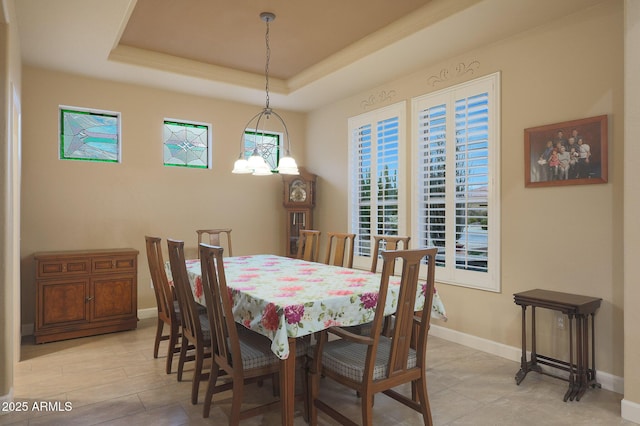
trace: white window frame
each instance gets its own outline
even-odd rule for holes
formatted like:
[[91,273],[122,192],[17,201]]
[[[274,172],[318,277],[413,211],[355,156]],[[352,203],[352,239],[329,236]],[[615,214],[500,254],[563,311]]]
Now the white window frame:
[[[500,72],[493,74],[412,99],[412,110],[411,179],[413,186],[413,193],[411,205],[412,219],[412,246],[415,247],[421,243],[420,236],[420,193],[421,185],[419,181],[419,148],[420,138],[418,129],[420,112],[426,109],[443,103],[447,104],[446,170],[455,170],[455,100],[488,92],[488,126],[489,152],[488,167],[489,171],[487,214],[488,236],[487,271],[475,271],[456,268],[456,255],[455,196],[445,196],[445,237],[447,249],[445,266],[437,266],[435,279],[439,282],[495,292],[501,292],[500,271],[500,100]],[[445,194],[455,194],[455,172],[445,175]]]
[[[358,177],[357,148],[354,144],[353,134],[357,129],[368,124],[372,126],[372,133],[376,127],[377,123],[388,119],[397,117],[398,121],[398,173],[397,177],[398,193],[398,223],[397,227],[399,235],[408,235],[406,213],[407,194],[406,167],[407,144],[406,137],[406,100],[382,108],[349,118],[348,122],[349,194],[348,204],[349,232],[357,233],[355,217],[358,213],[357,181]],[[354,258],[354,267],[362,269],[371,269],[371,256],[356,256]],[[371,202],[372,227],[371,236],[376,235],[373,228],[377,215],[377,198],[374,193],[374,186],[377,190],[377,186],[371,185],[372,191]],[[375,163],[376,153],[376,145],[372,142],[372,168]],[[372,169],[372,177],[377,175]]]

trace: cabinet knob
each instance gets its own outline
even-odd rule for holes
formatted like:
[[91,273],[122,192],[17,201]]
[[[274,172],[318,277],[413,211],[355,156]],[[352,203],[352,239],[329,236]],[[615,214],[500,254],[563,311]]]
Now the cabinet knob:
[[94,299],[92,298],[94,297],[88,296],[90,297],[86,297],[85,301],[88,302],[89,302]]

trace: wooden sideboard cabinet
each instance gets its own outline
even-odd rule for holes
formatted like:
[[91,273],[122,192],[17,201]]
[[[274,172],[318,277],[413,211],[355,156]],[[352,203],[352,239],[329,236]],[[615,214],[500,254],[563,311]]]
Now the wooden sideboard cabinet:
[[137,328],[137,263],[138,251],[134,249],[106,249],[100,250],[41,252],[34,254],[36,273],[36,307],[35,342],[40,343],[133,329]]

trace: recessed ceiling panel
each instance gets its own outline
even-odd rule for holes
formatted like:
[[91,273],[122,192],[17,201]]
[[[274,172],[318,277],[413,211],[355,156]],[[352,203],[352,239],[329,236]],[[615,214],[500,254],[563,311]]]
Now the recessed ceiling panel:
[[270,25],[271,62],[269,71],[272,76],[286,80],[421,7],[426,5],[431,0],[326,0],[320,1],[280,0],[138,0],[121,37],[119,44],[143,49],[210,64],[259,74],[264,73],[266,54],[265,37],[266,25],[258,16],[265,11],[275,13],[276,19]]

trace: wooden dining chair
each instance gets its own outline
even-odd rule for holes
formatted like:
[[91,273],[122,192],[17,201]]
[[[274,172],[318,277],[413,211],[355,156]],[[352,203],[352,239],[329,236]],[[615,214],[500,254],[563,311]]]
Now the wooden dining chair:
[[[232,309],[232,294],[227,286],[223,262],[223,248],[200,243],[199,249],[201,261],[203,290],[206,302],[209,322],[211,326],[213,338],[211,342],[212,366],[204,402],[203,417],[208,419],[214,394],[231,388],[233,393],[229,425],[237,425],[243,419],[265,412],[280,403],[277,399],[269,403],[241,411],[244,392],[244,386],[248,383],[270,378],[277,380],[280,367],[280,359],[272,352],[270,339],[235,322]],[[296,366],[302,370],[306,371],[306,357],[309,347],[305,339],[299,339],[296,343],[296,353],[289,356],[296,356]],[[221,384],[216,384],[220,373],[226,373],[231,380]],[[306,378],[303,374],[305,392],[304,397],[306,418],[308,411]]]
[[[159,346],[161,341],[169,340],[168,345],[166,364],[166,373],[170,375],[172,368],[173,355],[180,352],[179,339],[181,336],[180,330],[181,319],[180,310],[172,288],[168,282],[165,270],[161,247],[161,237],[145,236],[146,246],[146,250],[151,278],[156,299],[158,314],[157,326],[153,354],[154,358],[158,357]],[[164,325],[168,326],[168,334],[164,334]]]
[[[380,255],[380,249],[391,251],[389,250],[409,249],[410,236],[373,235],[373,247],[371,272],[377,272],[377,266]],[[385,318],[382,330],[383,335],[389,336],[390,330],[394,322],[394,316],[390,315]],[[367,325],[363,325],[360,332],[367,332]],[[395,271],[395,263],[392,268],[393,274]]]
[[317,262],[319,255],[320,231],[314,230],[301,230],[299,235],[297,255],[297,258],[313,262]]
[[[373,248],[372,257],[371,272],[378,272],[377,270],[378,260],[380,256],[380,250],[397,250],[401,244],[403,249],[408,249],[410,238],[409,236],[374,235],[373,238]],[[373,323],[366,323],[350,327],[349,331],[358,334],[369,334]],[[393,325],[394,321],[393,315],[385,317],[382,329],[382,333],[389,337],[390,330]],[[395,270],[395,265],[392,265],[392,274]]]
[[[403,249],[405,250],[409,249],[409,245],[410,237],[408,236],[375,235],[373,237],[373,247],[371,271],[373,272],[377,272],[377,267],[380,249],[389,250],[387,251]],[[398,246],[402,245],[402,247]]]
[[[362,425],[371,425],[374,394],[382,392],[422,414],[425,425],[433,425],[426,385],[426,349],[431,309],[423,309],[420,317],[413,315],[418,285],[422,286],[421,296],[424,300],[424,306],[431,306],[433,298],[436,248],[393,251],[382,251],[383,269],[371,333],[365,336],[354,334],[339,327],[332,327],[319,333],[309,371],[310,407],[310,425],[317,425],[318,410],[323,411],[342,424],[354,425],[355,423],[333,408],[330,404],[319,399],[320,376],[333,380],[358,392],[362,397],[361,403]],[[395,260],[402,262],[402,271],[398,297],[395,326],[389,338],[381,334],[386,299]],[[418,283],[418,276],[421,262],[426,256],[428,268],[426,284]],[[411,398],[392,389],[405,383],[411,383]],[[328,341],[328,332],[341,338]]]
[[325,264],[337,266],[343,266],[349,268],[353,268],[354,250],[354,246],[356,234],[350,233],[343,233],[329,232],[327,242],[326,252],[324,262]]
[[231,257],[233,252],[232,251],[231,228],[219,228],[217,229],[204,229],[196,230],[197,235],[198,239],[198,246],[203,242],[213,246],[217,246],[226,247],[226,255]]
[[211,356],[211,333],[207,313],[203,313],[198,307],[193,295],[186,267],[183,241],[167,239],[172,278],[182,317],[182,340],[177,374],[178,380],[182,381],[184,363],[189,360],[188,351],[192,348],[195,353],[193,359],[195,363],[192,384],[191,400],[192,404],[197,404],[199,387],[200,382],[209,378],[209,373],[203,373],[203,360]]

